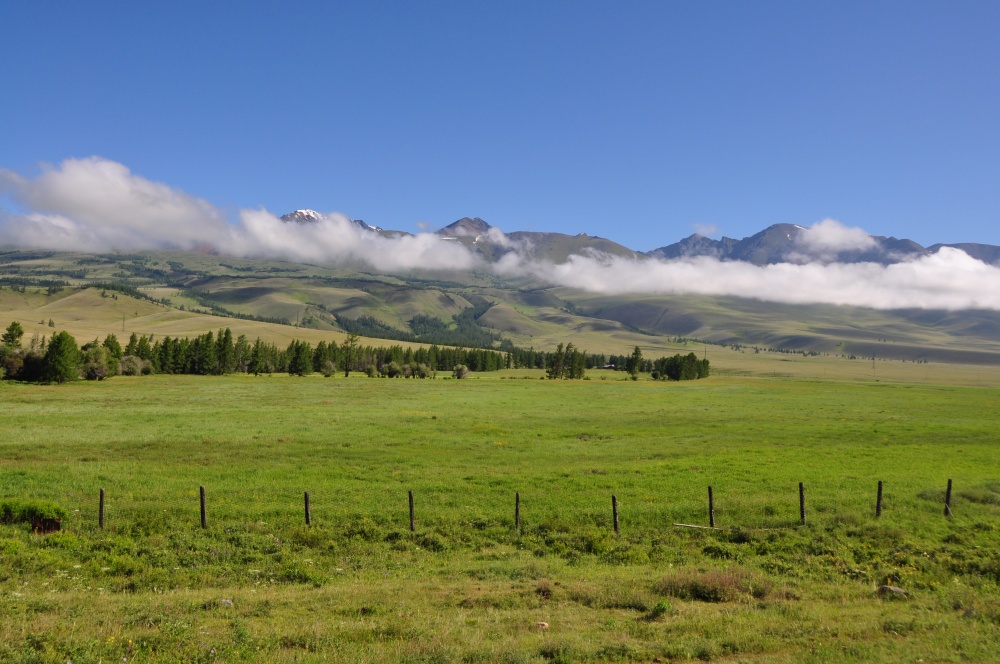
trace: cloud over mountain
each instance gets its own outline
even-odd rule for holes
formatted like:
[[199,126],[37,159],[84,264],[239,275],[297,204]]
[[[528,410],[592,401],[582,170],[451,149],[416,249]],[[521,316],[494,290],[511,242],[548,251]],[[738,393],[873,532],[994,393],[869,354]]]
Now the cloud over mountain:
[[616,257],[574,256],[560,264],[523,261],[512,255],[504,256],[496,266],[502,274],[514,275],[529,274],[550,284],[607,294],[697,294],[740,297],[793,304],[819,303],[861,306],[879,309],[926,308],[951,310],[977,308],[1000,310],[1000,269],[972,258],[960,250],[945,247],[935,254],[891,265],[872,263],[779,263],[760,266],[740,261],[723,261],[710,257],[642,261]]
[[32,178],[0,169],[0,206],[6,197],[7,209],[0,208],[0,244],[14,247],[101,252],[120,250],[211,248],[222,253],[245,257],[278,258],[313,263],[361,262],[381,271],[492,269],[502,277],[528,277],[551,284],[610,294],[649,293],[692,293],[733,296],[789,303],[830,303],[883,308],[1000,309],[1000,269],[947,246],[893,263],[862,262],[838,263],[837,258],[852,252],[863,256],[877,242],[864,231],[828,219],[784,235],[793,248],[787,257],[792,261],[758,265],[740,260],[723,260],[710,256],[683,256],[675,258],[622,257],[590,250],[572,254],[564,261],[540,260],[521,243],[482,222],[486,229],[474,239],[503,248],[490,263],[465,234],[450,236],[428,233],[380,233],[338,214],[319,215],[309,223],[286,223],[266,210],[242,209],[233,220],[208,201],[132,173],[126,166],[103,158],[68,159]]
[[795,262],[810,262],[817,260],[832,262],[843,252],[861,252],[873,249],[877,246],[877,241],[862,229],[848,227],[833,219],[825,219],[803,230],[794,240],[794,247],[787,257]]
[[345,216],[337,214],[328,214],[311,224],[287,224],[266,210],[241,210],[238,222],[231,226],[227,235],[217,239],[216,246],[224,253],[246,257],[279,258],[317,264],[351,261],[363,262],[380,271],[395,272],[423,269],[470,269],[478,264],[478,259],[461,245],[442,241],[436,235],[425,233],[387,237],[360,227]]
[[239,256],[277,258],[313,262],[361,261],[379,270],[394,271],[424,268],[445,269],[468,269],[476,263],[475,257],[461,246],[443,243],[434,235],[384,237],[363,228],[342,215],[325,215],[314,224],[286,224],[265,210],[241,210],[236,220],[229,222],[223,212],[209,202],[132,173],[125,165],[97,157],[66,160],[57,167],[48,167],[34,180],[9,171],[0,171],[0,190],[29,211],[19,214],[7,210],[0,218],[0,243],[20,247],[99,252],[152,249],[210,249]]

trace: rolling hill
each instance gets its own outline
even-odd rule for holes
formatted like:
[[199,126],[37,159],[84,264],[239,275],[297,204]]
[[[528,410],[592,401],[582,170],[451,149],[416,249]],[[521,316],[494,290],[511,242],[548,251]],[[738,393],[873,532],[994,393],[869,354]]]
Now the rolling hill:
[[[601,295],[568,288],[502,280],[494,274],[470,272],[414,272],[408,275],[380,275],[347,266],[320,266],[273,260],[252,260],[189,252],[152,252],[98,255],[60,252],[12,251],[0,253],[0,321],[21,320],[30,335],[52,333],[48,321],[85,339],[116,332],[185,336],[228,326],[237,334],[262,337],[278,342],[343,337],[343,321],[369,317],[405,334],[415,315],[429,316],[454,329],[456,315],[477,305],[484,309],[475,324],[518,347],[548,350],[565,341],[594,353],[625,354],[638,344],[649,354],[673,353],[691,340],[739,349],[767,350],[787,354],[1000,366],[1000,313],[993,311],[876,310],[832,305],[788,305],[741,298],[680,295]],[[568,235],[537,244],[552,256],[572,249]],[[108,287],[114,283],[137,289],[138,299]],[[459,241],[475,241],[476,235],[462,234]]]

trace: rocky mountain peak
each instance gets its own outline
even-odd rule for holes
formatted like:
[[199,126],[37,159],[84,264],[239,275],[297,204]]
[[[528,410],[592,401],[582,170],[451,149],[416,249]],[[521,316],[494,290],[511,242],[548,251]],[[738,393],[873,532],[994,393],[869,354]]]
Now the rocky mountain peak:
[[307,209],[300,209],[290,213],[280,216],[281,221],[288,223],[292,222],[301,223],[316,223],[326,218],[325,216],[315,210]]
[[454,222],[443,228],[438,231],[439,235],[451,237],[472,236],[478,236],[486,233],[492,228],[490,224],[478,217],[471,218],[465,217]]
[[[286,223],[318,223],[327,219],[327,216],[314,210],[308,209],[301,209],[281,216],[280,220]],[[357,227],[367,231],[378,232],[383,230],[379,227],[370,225],[359,219],[351,219],[350,222]]]

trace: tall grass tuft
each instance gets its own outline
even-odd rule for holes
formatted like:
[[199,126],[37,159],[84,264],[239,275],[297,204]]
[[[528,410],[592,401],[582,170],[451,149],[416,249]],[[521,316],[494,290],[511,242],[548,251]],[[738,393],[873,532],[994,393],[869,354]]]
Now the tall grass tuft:
[[672,573],[654,584],[653,589],[657,594],[683,599],[707,602],[732,602],[744,599],[765,599],[773,592],[773,584],[765,578],[742,568],[733,568],[725,570],[696,571],[692,570],[680,570]]

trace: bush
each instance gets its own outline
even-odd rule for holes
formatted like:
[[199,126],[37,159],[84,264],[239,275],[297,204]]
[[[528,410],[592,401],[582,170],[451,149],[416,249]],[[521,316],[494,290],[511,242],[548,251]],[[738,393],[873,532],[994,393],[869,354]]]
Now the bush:
[[101,380],[115,373],[119,362],[111,355],[106,347],[98,343],[96,339],[80,348],[82,365],[81,372],[85,380]]
[[109,358],[107,349],[100,345],[95,341],[84,345],[81,349],[81,358],[82,362],[81,373],[86,380],[102,380],[109,375]]
[[30,524],[36,519],[61,519],[66,517],[66,510],[52,502],[46,501],[26,501],[18,499],[5,499],[0,502],[0,522],[5,524],[24,523]]
[[3,376],[13,379],[17,378],[24,364],[24,352],[20,349],[15,349],[4,346],[0,346],[0,371]]
[[102,362],[89,362],[83,366],[83,377],[87,380],[102,380],[107,377],[108,373],[106,364]]
[[134,355],[125,355],[119,364],[118,374],[128,376],[149,375],[151,372],[151,367],[148,362]]

